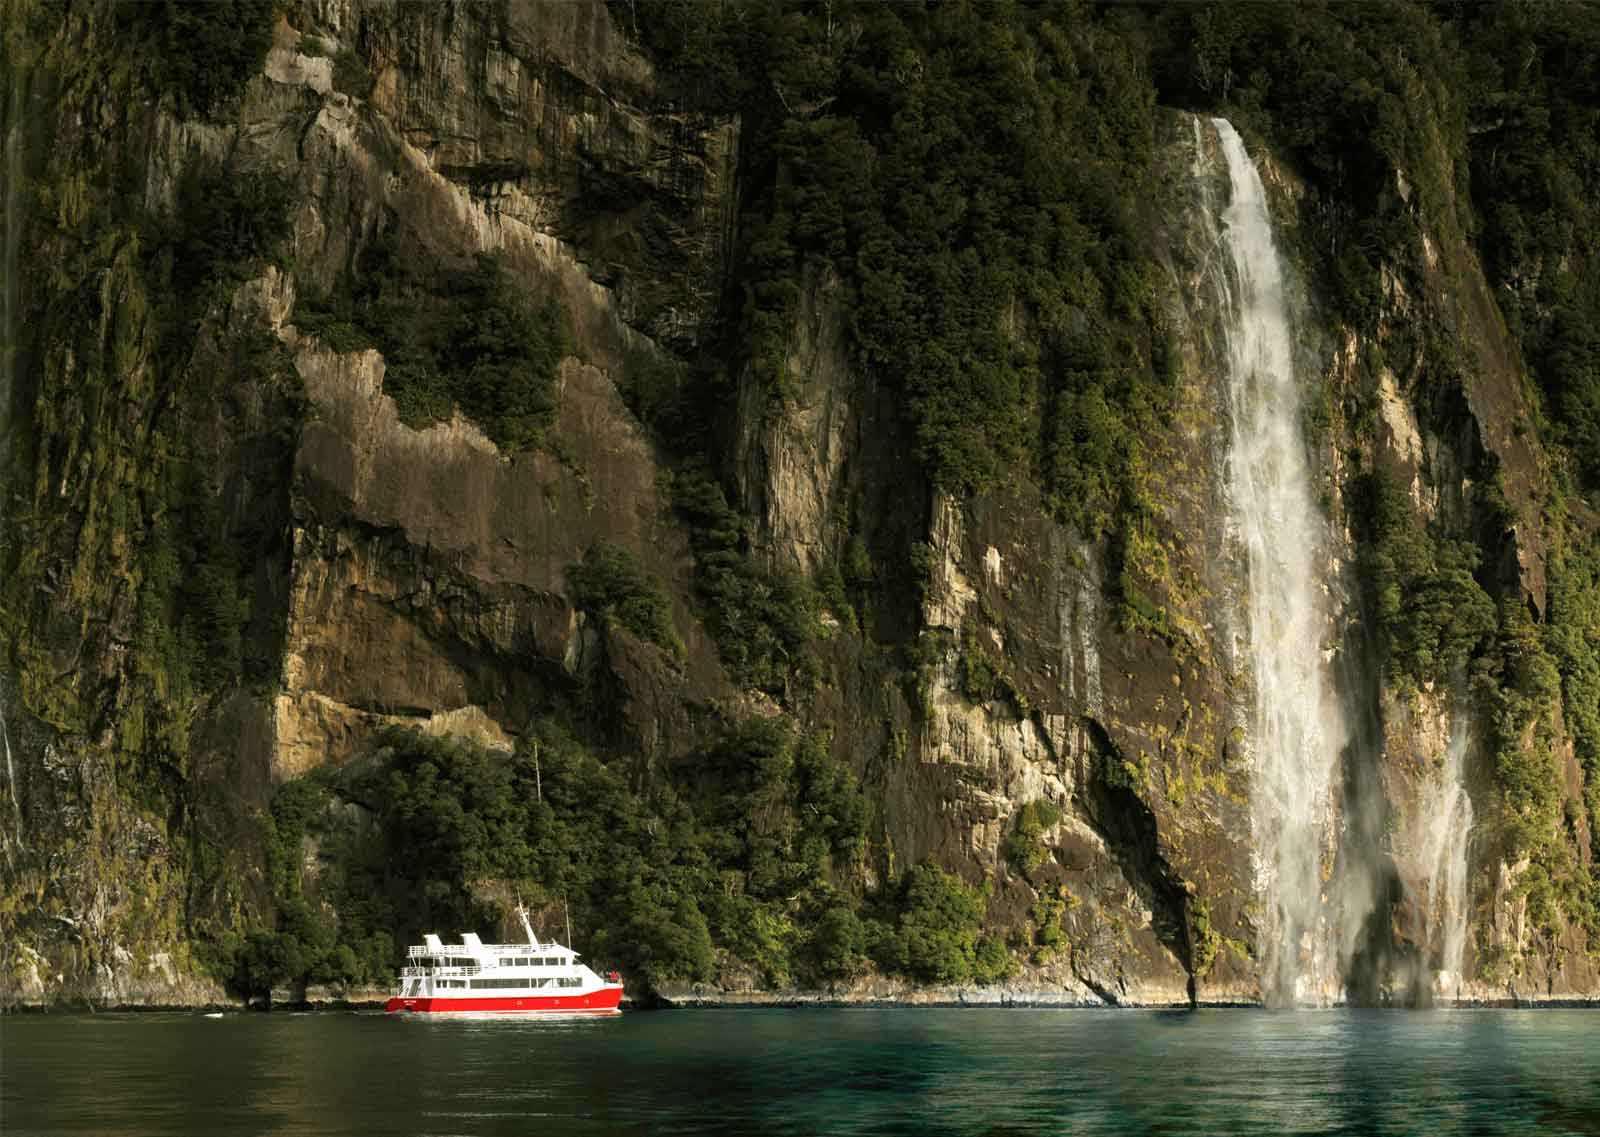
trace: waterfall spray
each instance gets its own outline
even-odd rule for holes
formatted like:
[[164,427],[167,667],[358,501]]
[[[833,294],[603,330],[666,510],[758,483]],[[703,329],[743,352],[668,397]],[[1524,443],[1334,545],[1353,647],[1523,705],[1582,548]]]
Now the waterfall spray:
[[1465,787],[1464,770],[1469,741],[1467,716],[1459,711],[1453,716],[1450,740],[1442,762],[1419,801],[1419,819],[1423,828],[1417,857],[1427,878],[1425,895],[1418,898],[1422,905],[1425,940],[1438,946],[1438,961],[1433,980],[1434,994],[1453,998],[1459,994],[1467,924],[1467,840],[1473,821],[1473,809]]
[[1345,729],[1325,673],[1322,644],[1327,623],[1322,582],[1327,568],[1325,524],[1317,507],[1301,424],[1301,406],[1283,278],[1262,181],[1239,136],[1225,119],[1212,119],[1232,189],[1219,236],[1224,253],[1210,273],[1224,301],[1227,355],[1226,393],[1230,427],[1227,486],[1230,533],[1240,547],[1247,580],[1248,659],[1253,701],[1249,733],[1257,886],[1264,908],[1259,929],[1264,1000],[1274,1005],[1331,1001],[1340,997],[1340,955],[1328,914],[1327,866],[1331,870],[1335,837],[1334,787]]

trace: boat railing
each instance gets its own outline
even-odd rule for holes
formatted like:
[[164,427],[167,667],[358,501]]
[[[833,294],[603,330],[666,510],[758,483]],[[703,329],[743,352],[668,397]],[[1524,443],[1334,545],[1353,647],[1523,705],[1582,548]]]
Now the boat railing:
[[[561,945],[552,941],[534,945],[481,945],[497,958],[516,957],[532,957],[550,954],[561,954],[567,950]],[[411,959],[466,954],[472,954],[461,945],[445,945],[443,952],[420,945],[414,945],[407,948],[406,958]]]
[[[518,957],[539,956],[551,953],[559,953],[565,950],[562,945],[552,941],[534,945],[481,945],[496,957]],[[422,945],[413,945],[407,947],[406,958],[411,959],[457,954],[472,954],[460,945],[445,945],[443,951],[432,949]]]
[[401,977],[405,979],[436,977],[466,977],[480,974],[485,968],[474,966],[452,966],[435,968],[421,967],[404,967],[401,971]]

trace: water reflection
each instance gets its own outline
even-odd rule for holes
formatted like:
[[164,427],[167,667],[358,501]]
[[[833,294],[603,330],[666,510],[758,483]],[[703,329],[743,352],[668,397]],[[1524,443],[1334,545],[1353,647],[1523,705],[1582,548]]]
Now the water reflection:
[[0,1128],[6,1134],[475,1134],[1127,1134],[1355,1134],[1600,1133],[1600,1061],[1593,1046],[1600,1020],[1593,1012],[1136,1012],[853,1009],[756,1012],[673,1012],[608,1020],[439,1022],[356,1015],[19,1017],[0,1024]]

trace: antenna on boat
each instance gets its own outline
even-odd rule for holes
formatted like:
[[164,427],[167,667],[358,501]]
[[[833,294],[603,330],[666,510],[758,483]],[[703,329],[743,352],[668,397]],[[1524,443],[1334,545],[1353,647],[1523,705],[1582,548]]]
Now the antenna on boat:
[[517,902],[516,911],[522,924],[530,946],[538,948],[539,942],[530,922],[527,910],[521,900],[519,887],[515,892]]
[[563,905],[566,927],[567,948],[571,951],[573,947],[570,920],[570,911],[566,894],[563,894]]

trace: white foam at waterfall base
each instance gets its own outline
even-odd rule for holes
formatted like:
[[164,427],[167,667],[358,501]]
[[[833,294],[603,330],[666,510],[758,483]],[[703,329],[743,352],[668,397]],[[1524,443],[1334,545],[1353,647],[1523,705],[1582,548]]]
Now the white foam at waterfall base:
[[1225,253],[1211,274],[1224,299],[1227,357],[1226,389],[1230,430],[1226,485],[1231,525],[1245,567],[1251,710],[1252,812],[1258,888],[1263,907],[1259,929],[1263,998],[1274,1004],[1336,1001],[1340,994],[1343,953],[1331,921],[1324,865],[1331,865],[1335,836],[1334,781],[1345,730],[1325,676],[1321,646],[1327,624],[1321,583],[1327,570],[1325,522],[1317,506],[1301,424],[1301,398],[1293,364],[1293,343],[1283,277],[1262,181],[1239,136],[1226,120],[1212,119],[1231,187],[1219,238]]
[[1464,770],[1469,741],[1467,716],[1459,712],[1453,717],[1451,735],[1444,757],[1418,800],[1418,815],[1423,826],[1417,856],[1426,878],[1424,934],[1427,942],[1438,946],[1438,959],[1433,985],[1436,996],[1458,997],[1465,943],[1467,916],[1467,841],[1473,821],[1472,805],[1465,786]]

